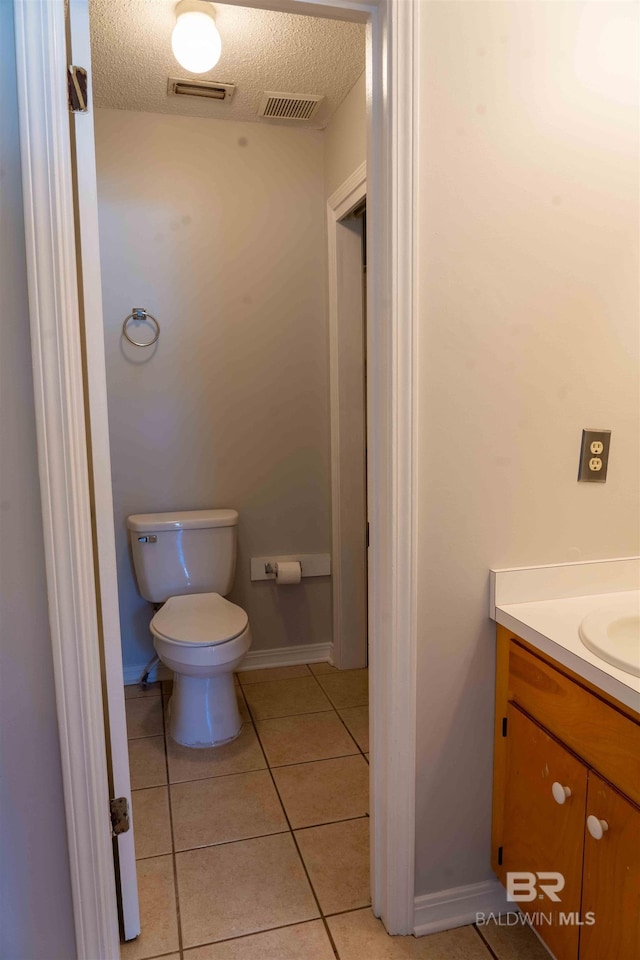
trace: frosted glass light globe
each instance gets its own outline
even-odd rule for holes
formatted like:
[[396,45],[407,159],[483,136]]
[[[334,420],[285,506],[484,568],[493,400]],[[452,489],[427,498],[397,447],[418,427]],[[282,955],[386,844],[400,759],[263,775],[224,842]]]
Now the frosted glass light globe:
[[190,9],[184,12],[178,11],[177,21],[172,33],[172,49],[175,57],[182,67],[192,73],[199,74],[204,73],[212,69],[220,58],[222,49],[221,38],[212,15],[207,12]]

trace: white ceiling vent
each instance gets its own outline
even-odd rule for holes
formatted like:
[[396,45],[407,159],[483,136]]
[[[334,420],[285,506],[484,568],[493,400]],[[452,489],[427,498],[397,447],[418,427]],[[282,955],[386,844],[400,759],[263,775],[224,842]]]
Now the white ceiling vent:
[[168,81],[167,92],[168,96],[188,96],[221,101],[227,101],[231,99],[236,88],[235,85],[188,79],[182,79],[169,77]]
[[308,95],[272,92],[266,91],[264,95],[257,116],[272,119],[306,121],[312,119],[316,113],[325,96],[319,95]]

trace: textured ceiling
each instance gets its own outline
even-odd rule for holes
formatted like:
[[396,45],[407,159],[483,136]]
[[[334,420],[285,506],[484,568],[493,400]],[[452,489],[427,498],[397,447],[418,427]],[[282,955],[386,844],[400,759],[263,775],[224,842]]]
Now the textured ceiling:
[[365,30],[364,25],[239,7],[215,3],[216,22],[222,38],[222,56],[212,72],[200,75],[198,79],[238,85],[231,102],[204,101],[197,98],[167,96],[167,77],[189,78],[194,76],[183,69],[173,58],[170,41],[175,19],[176,0],[90,0],[94,103],[98,107],[202,117],[275,123],[256,117],[264,91],[325,95],[325,100],[315,118],[298,125],[323,128],[365,67]]

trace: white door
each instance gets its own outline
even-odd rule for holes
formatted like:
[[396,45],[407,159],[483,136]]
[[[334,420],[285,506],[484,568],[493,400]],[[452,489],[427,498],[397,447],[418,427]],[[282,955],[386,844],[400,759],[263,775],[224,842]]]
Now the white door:
[[94,131],[91,91],[91,66],[88,0],[70,0],[68,11],[69,21],[69,64],[86,69],[88,76],[87,98],[88,111],[72,113],[72,138],[75,142],[75,164],[77,257],[80,280],[80,308],[84,321],[86,360],[85,382],[88,395],[88,427],[90,437],[96,571],[100,606],[98,613],[104,652],[103,688],[107,714],[107,751],[110,762],[110,777],[114,797],[125,797],[129,805],[130,829],[117,837],[116,877],[125,939],[132,939],[140,933],[140,923],[131,801],[131,792],[124,695],[112,496],[102,307]]

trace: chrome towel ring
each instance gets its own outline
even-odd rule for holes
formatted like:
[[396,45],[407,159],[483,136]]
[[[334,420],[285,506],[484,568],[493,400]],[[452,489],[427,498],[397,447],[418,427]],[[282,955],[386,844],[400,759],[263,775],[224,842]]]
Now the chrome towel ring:
[[[160,326],[158,320],[144,308],[133,308],[131,313],[123,320],[122,333],[127,340],[133,345],[140,347],[147,347],[156,343],[160,334]],[[155,328],[155,333],[152,339],[145,342],[140,342],[133,339],[129,334],[127,330],[127,326],[131,320],[140,321],[151,321]]]

